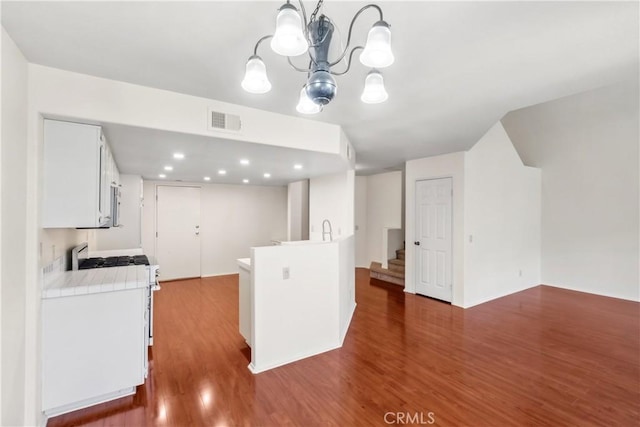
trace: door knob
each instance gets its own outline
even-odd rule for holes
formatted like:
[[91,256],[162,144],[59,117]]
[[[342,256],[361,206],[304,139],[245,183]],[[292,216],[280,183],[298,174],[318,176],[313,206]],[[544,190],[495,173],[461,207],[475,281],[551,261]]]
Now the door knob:
[[414,244],[415,245],[419,246],[420,245],[420,241],[415,241]]

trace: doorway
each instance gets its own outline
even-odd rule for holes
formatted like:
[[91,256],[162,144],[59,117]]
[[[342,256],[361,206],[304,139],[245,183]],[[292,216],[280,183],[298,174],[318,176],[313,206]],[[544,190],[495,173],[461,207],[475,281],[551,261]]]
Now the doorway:
[[160,280],[170,280],[197,277],[201,276],[200,214],[200,188],[183,186],[156,186],[156,248],[157,260],[160,266]]
[[414,242],[416,254],[415,276],[416,280],[416,293],[449,302],[452,300],[452,178],[442,178],[416,181],[415,195],[416,217],[416,238]]

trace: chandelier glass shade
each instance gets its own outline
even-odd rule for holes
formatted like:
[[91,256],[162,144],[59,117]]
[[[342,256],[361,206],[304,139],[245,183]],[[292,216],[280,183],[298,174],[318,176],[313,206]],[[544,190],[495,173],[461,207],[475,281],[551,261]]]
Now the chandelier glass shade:
[[382,74],[375,69],[369,72],[365,80],[365,86],[361,98],[362,102],[369,104],[375,104],[387,101],[388,95],[385,88]]
[[319,113],[322,109],[320,105],[315,103],[311,100],[307,94],[306,85],[300,91],[298,103],[296,109],[299,113],[306,114],[314,114]]
[[391,33],[388,24],[383,21],[378,21],[369,31],[366,44],[364,49],[360,55],[360,62],[364,65],[373,68],[384,68],[393,64],[394,58],[391,48]]
[[270,91],[271,88],[271,84],[267,77],[265,65],[259,56],[254,55],[247,61],[244,79],[241,84],[242,87],[245,91],[256,94],[262,94]]
[[[335,30],[333,21],[323,14],[318,15],[324,0],[319,0],[308,20],[303,1],[298,1],[300,9],[292,5],[289,1],[280,7],[276,19],[276,27],[273,35],[264,36],[256,43],[253,54],[247,61],[244,78],[241,84],[242,88],[250,93],[261,94],[268,92],[271,88],[264,63],[257,53],[261,43],[269,38],[272,51],[286,57],[293,70],[306,73],[307,79],[300,93],[296,110],[304,114],[313,114],[319,112],[337,96],[337,84],[334,76],[344,75],[350,70],[354,53],[361,49],[359,59],[362,64],[372,69],[366,77],[361,101],[372,104],[383,102],[388,98],[382,75],[378,69],[390,66],[395,61],[391,48],[391,33],[389,24],[384,21],[381,8],[374,4],[365,5],[352,18],[345,47],[337,58],[329,59],[329,50]],[[351,46],[353,26],[356,20],[367,9],[377,9],[380,19],[374,23],[368,34],[365,46]],[[306,53],[309,58],[307,67],[301,67],[294,64],[291,59]]]
[[280,7],[276,22],[276,29],[270,44],[273,51],[282,56],[298,56],[307,52],[309,46],[306,38],[304,34],[301,18],[296,8],[288,3]]

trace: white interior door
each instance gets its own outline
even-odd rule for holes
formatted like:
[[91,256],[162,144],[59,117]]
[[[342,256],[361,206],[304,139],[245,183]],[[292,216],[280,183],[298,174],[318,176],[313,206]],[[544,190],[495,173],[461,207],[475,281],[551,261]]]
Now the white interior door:
[[443,178],[441,179],[425,180],[416,182],[415,196],[416,204],[416,239],[414,243],[416,252],[416,293],[450,302],[452,298],[452,178]]
[[157,260],[160,267],[160,280],[169,280],[194,277],[200,277],[201,273],[200,220],[200,187],[157,186],[156,212],[157,224]]

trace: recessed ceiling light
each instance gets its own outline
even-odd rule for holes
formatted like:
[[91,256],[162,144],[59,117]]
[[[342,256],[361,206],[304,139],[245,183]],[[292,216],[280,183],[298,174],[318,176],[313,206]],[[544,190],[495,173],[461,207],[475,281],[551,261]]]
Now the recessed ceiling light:
[[166,175],[164,174],[159,174],[158,177],[161,178],[166,178]]
[[246,184],[250,182],[249,179],[243,179],[243,181],[242,182]]
[[264,178],[270,178],[271,176],[271,174],[269,173],[264,173]]
[[173,158],[178,159],[184,159],[184,157],[185,157],[183,153],[174,153],[173,156]]
[[165,166],[164,165],[164,170],[167,171],[172,171],[173,169],[173,167],[169,165]]
[[218,174],[221,175],[226,175],[227,171],[222,169],[218,171]]
[[294,167],[294,169],[299,170],[303,168],[303,165],[301,164],[295,164]]
[[208,176],[205,176],[203,179],[206,181],[210,181],[212,179]]
[[241,159],[240,162],[240,164],[245,165],[249,165],[250,163],[251,162],[247,159]]

